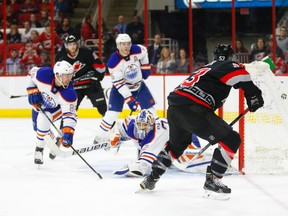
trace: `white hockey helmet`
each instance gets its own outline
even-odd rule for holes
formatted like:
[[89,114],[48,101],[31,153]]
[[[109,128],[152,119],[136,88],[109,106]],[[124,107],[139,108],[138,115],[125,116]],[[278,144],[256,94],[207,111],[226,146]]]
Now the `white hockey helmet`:
[[129,35],[125,33],[123,34],[118,34],[117,39],[116,37],[116,42],[117,48],[120,52],[121,51],[120,48],[120,43],[129,42],[130,42],[130,47],[131,45],[131,39]]
[[[62,75],[65,74],[69,74],[73,75],[74,71],[74,69],[72,65],[68,62],[64,60],[56,62],[54,66],[53,71],[57,80],[61,83],[64,88],[65,88],[65,87],[62,82]],[[58,76],[55,75],[58,74]]]
[[141,112],[137,114],[135,121],[135,125],[137,129],[141,131],[145,131],[147,134],[151,129],[152,131],[155,121],[155,119],[153,115],[149,110],[144,109],[140,111]]

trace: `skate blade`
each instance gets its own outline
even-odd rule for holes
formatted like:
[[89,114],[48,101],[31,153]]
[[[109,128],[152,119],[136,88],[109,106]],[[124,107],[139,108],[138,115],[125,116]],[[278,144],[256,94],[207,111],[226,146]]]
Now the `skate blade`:
[[217,193],[209,190],[205,190],[204,194],[203,195],[204,198],[215,200],[223,200],[223,201],[231,199],[230,198],[230,193]]

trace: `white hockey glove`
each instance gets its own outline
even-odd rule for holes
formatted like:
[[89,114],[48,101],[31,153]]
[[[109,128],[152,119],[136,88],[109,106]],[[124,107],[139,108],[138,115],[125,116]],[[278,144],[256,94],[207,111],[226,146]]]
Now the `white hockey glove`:
[[138,161],[136,161],[124,166],[124,167],[120,169],[115,171],[114,174],[119,175],[124,175],[128,177],[142,177],[148,173],[149,170],[150,172],[151,167],[148,163],[142,160]]

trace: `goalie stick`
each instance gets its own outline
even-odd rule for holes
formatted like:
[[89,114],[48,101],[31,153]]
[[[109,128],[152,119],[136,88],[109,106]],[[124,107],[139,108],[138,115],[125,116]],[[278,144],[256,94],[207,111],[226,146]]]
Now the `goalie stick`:
[[[177,159],[173,160],[172,163],[174,166],[183,171],[184,170],[188,167],[191,167],[194,161],[208,149],[208,148],[213,144],[209,143],[203,147],[197,154],[195,154],[193,158],[185,163],[179,163]],[[241,114],[232,121],[229,125],[232,126],[242,118],[247,112],[248,114],[249,109],[247,107]]]

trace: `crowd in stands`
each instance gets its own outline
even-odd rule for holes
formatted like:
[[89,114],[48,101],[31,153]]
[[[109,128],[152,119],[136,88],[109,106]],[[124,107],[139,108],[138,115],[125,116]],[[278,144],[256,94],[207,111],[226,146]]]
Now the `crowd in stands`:
[[[98,42],[98,20],[93,24],[93,15],[89,13],[84,16],[80,27],[71,26],[70,18],[73,16],[75,7],[79,4],[79,0],[54,0],[54,30],[51,29],[51,13],[50,0],[7,0],[6,14],[7,38],[6,75],[26,74],[29,69],[34,66],[51,66],[51,39],[53,34],[54,40],[54,49],[55,55],[63,49],[63,41],[68,36],[72,34],[83,41],[90,41],[84,44],[97,50]],[[287,68],[288,57],[287,53],[288,47],[287,26],[281,26],[279,35],[274,41],[272,37],[267,38],[263,37],[257,39],[251,51],[245,47],[241,39],[237,39],[235,52],[239,62],[248,63],[255,60],[260,60],[266,56],[273,57],[273,42],[277,41],[275,63],[276,65],[275,74],[279,74],[288,73],[288,66]],[[179,51],[177,50],[172,50],[161,41],[161,33],[154,34],[154,41],[147,47],[149,60],[152,65],[152,73],[157,74],[183,74],[191,72],[189,56],[186,49],[180,47]],[[119,15],[117,20],[113,28],[109,30],[103,18],[102,23],[101,30],[103,42],[103,60],[106,64],[110,56],[116,49],[115,39],[119,33],[127,33],[131,38],[133,44],[144,44],[144,25],[141,21],[140,17],[135,15],[127,24],[123,15]],[[3,52],[0,55],[0,75],[3,74]],[[192,70],[208,62],[199,63],[192,60]],[[0,30],[0,48],[3,48],[3,32]],[[2,20],[0,26],[3,28],[3,18]],[[1,19],[4,14],[0,14]]]

